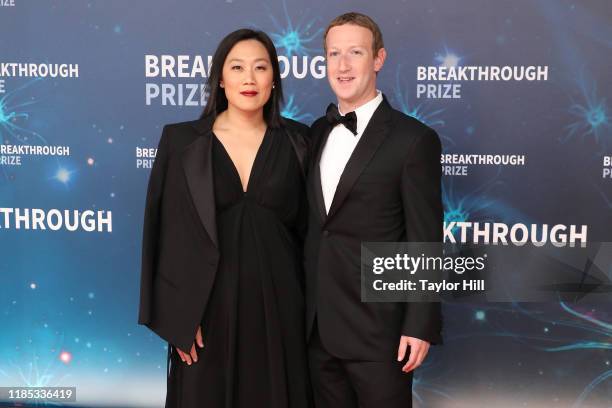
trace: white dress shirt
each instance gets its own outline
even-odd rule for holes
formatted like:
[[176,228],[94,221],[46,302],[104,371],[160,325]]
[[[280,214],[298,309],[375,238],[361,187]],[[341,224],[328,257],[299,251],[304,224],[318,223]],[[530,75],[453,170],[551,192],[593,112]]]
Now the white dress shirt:
[[320,164],[321,183],[326,212],[328,214],[340,179],[345,167],[371,118],[375,111],[383,100],[381,92],[377,90],[377,96],[355,110],[357,121],[357,135],[355,135],[343,125],[339,124],[334,127],[329,135],[321,155]]

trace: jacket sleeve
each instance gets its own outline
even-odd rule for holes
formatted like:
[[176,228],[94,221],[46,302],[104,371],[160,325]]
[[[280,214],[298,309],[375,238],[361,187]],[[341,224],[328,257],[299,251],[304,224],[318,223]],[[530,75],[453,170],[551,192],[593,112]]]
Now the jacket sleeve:
[[168,127],[165,126],[160,139],[155,160],[150,174],[147,191],[144,216],[142,245],[140,299],[138,323],[147,325],[152,319],[153,298],[153,283],[157,265],[158,247],[162,196],[169,153],[167,145],[168,131]]
[[[441,167],[440,163],[441,145],[439,138],[435,131],[431,130],[421,134],[413,144],[403,168],[401,183],[401,191],[406,232],[406,242],[442,242],[443,230],[443,209],[441,195]],[[406,302],[402,330],[402,335],[418,338],[437,345],[442,342],[441,331],[442,325],[441,306],[440,302]]]
[[297,238],[300,240],[301,247],[305,239],[307,226],[308,208],[308,204],[305,191],[306,183],[310,161],[310,128],[302,123],[292,120],[284,119],[285,129],[298,159],[301,170],[303,187],[299,201],[298,213],[296,219],[295,230]]

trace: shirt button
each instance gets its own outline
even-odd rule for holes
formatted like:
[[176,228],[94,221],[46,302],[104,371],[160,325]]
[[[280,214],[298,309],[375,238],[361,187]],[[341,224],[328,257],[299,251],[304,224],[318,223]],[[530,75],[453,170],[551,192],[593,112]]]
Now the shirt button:
[[324,236],[327,237],[331,234],[330,233],[328,230],[324,230],[323,233]]

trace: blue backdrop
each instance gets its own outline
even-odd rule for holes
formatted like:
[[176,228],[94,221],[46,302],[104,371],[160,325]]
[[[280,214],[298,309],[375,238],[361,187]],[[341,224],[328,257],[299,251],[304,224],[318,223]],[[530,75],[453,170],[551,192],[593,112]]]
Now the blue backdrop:
[[[0,386],[76,386],[80,406],[162,406],[165,393],[166,344],[137,323],[141,234],[146,183],[163,124],[198,118],[202,108],[201,86],[206,79],[209,58],[222,36],[244,25],[264,30],[276,41],[284,73],[285,115],[310,125],[334,99],[326,81],[321,38],[327,23],[336,15],[353,10],[371,15],[380,24],[389,56],[379,78],[379,86],[393,106],[437,129],[443,143],[445,221],[536,226],[562,225],[584,233],[576,241],[609,242],[612,223],[612,139],[609,100],[611,93],[612,6],[605,0],[576,1],[516,0],[512,2],[431,0],[421,1],[390,0],[385,2],[324,0],[206,1],[48,1],[0,0],[0,331]],[[473,406],[612,407],[612,305],[604,302],[593,304],[554,302],[444,305],[446,345],[433,348],[426,364],[416,371],[413,392],[416,406],[445,407]],[[612,277],[609,262],[602,270]]]

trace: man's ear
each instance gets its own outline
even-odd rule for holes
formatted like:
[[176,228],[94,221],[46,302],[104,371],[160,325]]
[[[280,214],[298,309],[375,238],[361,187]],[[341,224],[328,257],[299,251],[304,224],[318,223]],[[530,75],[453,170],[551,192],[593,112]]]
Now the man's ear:
[[379,72],[382,68],[384,64],[387,54],[385,48],[380,48],[374,58],[374,68],[375,72]]

